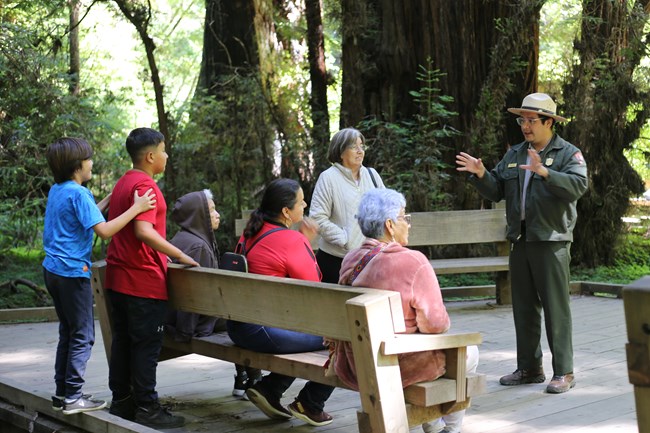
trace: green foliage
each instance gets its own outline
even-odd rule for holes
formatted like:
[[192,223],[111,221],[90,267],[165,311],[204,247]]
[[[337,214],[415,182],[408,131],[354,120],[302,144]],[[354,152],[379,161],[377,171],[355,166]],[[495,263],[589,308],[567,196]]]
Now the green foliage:
[[[258,81],[254,78],[235,75],[228,77],[222,77],[224,85],[217,98],[210,95],[197,95],[190,108],[190,121],[180,133],[175,147],[173,164],[177,175],[177,197],[189,192],[208,188],[212,190],[216,206],[221,215],[221,227],[216,233],[219,246],[224,250],[231,250],[234,245],[234,220],[240,217],[242,210],[257,207],[258,201],[256,195],[271,178],[270,166],[274,157],[273,140],[268,108],[262,95]],[[264,165],[270,169],[264,170]]]
[[561,96],[561,81],[568,73],[575,59],[571,42],[577,37],[580,26],[581,0],[547,0],[541,10],[539,26],[539,50],[538,81],[540,90],[552,95]]
[[449,180],[445,170],[447,166],[442,160],[441,155],[447,147],[446,140],[458,134],[456,130],[446,124],[456,113],[447,110],[446,106],[451,102],[451,98],[440,94],[440,89],[435,86],[441,75],[440,71],[421,66],[417,77],[422,86],[419,90],[410,92],[420,109],[413,119],[394,123],[371,119],[362,121],[359,127],[366,137],[368,143],[372,148],[372,158],[380,172],[386,185],[405,194],[410,211],[427,211],[447,208],[449,196],[444,191],[443,184]]
[[613,249],[613,266],[598,266],[593,268],[579,267],[572,271],[572,280],[592,281],[627,284],[646,275],[650,275],[650,250],[648,246],[650,231],[650,206],[632,205],[627,215],[631,221],[640,221],[628,223],[628,230],[619,239]]
[[45,201],[52,180],[44,155],[47,145],[62,136],[79,136],[84,138],[94,147],[96,160],[95,173],[103,172],[90,185],[96,192],[104,194],[113,184],[108,167],[114,164],[116,154],[113,150],[118,128],[122,127],[120,113],[113,108],[121,101],[112,94],[103,95],[93,89],[87,89],[78,97],[68,93],[69,76],[61,71],[67,70],[67,57],[53,55],[46,41],[59,40],[43,33],[42,28],[0,21],[0,252],[19,245],[38,246],[43,221]]
[[495,281],[495,277],[493,273],[469,273],[467,274],[449,274],[437,276],[441,288],[450,287],[470,286],[487,285],[493,285]]
[[[16,308],[48,306],[52,305],[51,299],[44,288],[41,263],[44,258],[42,250],[32,250],[21,248],[17,248],[6,252],[6,254],[0,254],[0,309],[7,308]],[[21,279],[33,282],[38,286],[38,289],[34,289],[22,284],[14,284],[12,288],[11,282],[17,279]]]

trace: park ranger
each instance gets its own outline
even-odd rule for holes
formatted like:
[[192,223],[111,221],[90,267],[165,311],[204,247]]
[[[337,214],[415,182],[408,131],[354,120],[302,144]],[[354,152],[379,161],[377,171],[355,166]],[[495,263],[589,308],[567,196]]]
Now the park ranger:
[[553,376],[545,391],[549,393],[564,393],[575,386],[569,284],[570,247],[577,218],[576,201],[587,191],[588,183],[586,163],[579,149],[556,134],[553,129],[554,123],[568,120],[556,114],[556,104],[548,94],[534,93],[525,97],[520,108],[508,108],[509,112],[516,115],[525,141],[510,148],[494,169],[488,172],[480,159],[463,152],[456,156],[457,170],[471,173],[469,180],[484,198],[496,202],[506,199],[507,237],[512,243],[509,261],[512,285],[512,298],[517,347],[517,366],[514,373],[501,377],[500,384],[507,386],[544,382],[546,378],[542,365],[541,337],[542,309],[544,314],[546,334],[552,357]]

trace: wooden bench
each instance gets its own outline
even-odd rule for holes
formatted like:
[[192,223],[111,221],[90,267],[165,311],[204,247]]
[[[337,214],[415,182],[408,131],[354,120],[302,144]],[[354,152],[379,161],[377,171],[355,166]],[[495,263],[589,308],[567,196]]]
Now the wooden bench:
[[[179,310],[294,330],[351,342],[357,367],[362,409],[358,414],[359,432],[406,432],[413,426],[469,406],[470,397],[484,391],[485,379],[483,375],[465,375],[466,347],[481,343],[481,334],[400,334],[405,328],[399,292],[350,287],[203,268],[186,269],[170,264],[168,275],[169,305]],[[281,355],[253,352],[235,346],[224,333],[204,338],[195,338],[187,343],[180,343],[166,337],[164,344],[164,358],[193,353],[345,388],[336,377],[324,376],[324,362],[327,356],[326,351]],[[444,349],[447,356],[447,374],[440,379],[410,386],[402,392],[397,353]],[[111,328],[108,297],[111,293],[102,289],[105,262],[96,262],[92,268],[92,282],[105,348],[110,359]]]
[[648,409],[650,405],[650,275],[645,277],[630,284],[623,289],[623,295],[626,325],[629,342],[626,345],[626,351],[629,380],[634,386],[635,401],[638,427],[640,433],[650,433],[650,413]]
[[[429,260],[437,275],[488,272],[496,272],[496,296],[498,304],[512,304],[509,268],[509,256],[510,244],[506,237],[506,225],[505,209],[489,209],[487,210],[471,210],[424,212],[412,213],[411,227],[409,237],[409,247],[458,245],[490,243],[495,245],[494,255],[479,257],[469,257],[436,259]],[[472,293],[465,291],[464,296]]]
[[[512,304],[509,268],[509,254],[510,244],[506,237],[506,224],[505,209],[490,209],[488,210],[472,210],[450,211],[422,212],[412,213],[412,218],[409,239],[409,247],[458,245],[489,243],[494,244],[496,253],[492,256],[436,259],[430,261],[437,275],[489,272],[495,272],[496,299],[498,304]],[[442,288],[444,298],[481,295],[485,293],[485,289],[465,288]],[[237,219],[236,224],[236,237],[239,238],[248,219]],[[318,249],[318,239],[311,242],[314,249]]]

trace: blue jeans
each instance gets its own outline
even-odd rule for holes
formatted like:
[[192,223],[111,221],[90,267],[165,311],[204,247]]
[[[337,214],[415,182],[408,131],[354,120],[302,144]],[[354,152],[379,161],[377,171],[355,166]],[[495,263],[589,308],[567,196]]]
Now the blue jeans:
[[[324,350],[323,337],[276,328],[233,321],[227,321],[227,327],[228,333],[232,341],[237,345],[246,349],[259,352],[280,354],[295,353]],[[314,382],[308,381],[300,392],[297,399],[305,406],[316,411],[323,411],[325,402],[333,391],[335,387]],[[279,401],[283,394],[295,380],[296,378],[275,373],[271,373],[263,378],[258,384],[269,397]]]
[[230,338],[237,345],[244,348],[258,352],[281,354],[307,352],[312,351],[325,350],[322,337],[276,328],[233,321],[227,321],[227,330]]
[[156,375],[158,359],[161,351],[164,333],[164,327],[167,311],[167,301],[163,300],[137,297],[113,291],[107,291],[112,307],[111,315],[112,319],[112,341],[111,358],[109,364],[109,387],[112,392],[114,401],[122,400],[132,395],[138,406],[145,406],[158,401],[158,395],[156,389]]
[[56,312],[59,319],[59,341],[57,346],[55,362],[55,375],[56,395],[72,400],[78,399],[82,394],[83,378],[95,339],[93,311],[93,295],[89,278],[70,278],[57,275],[44,269],[44,280],[48,291],[52,297]]

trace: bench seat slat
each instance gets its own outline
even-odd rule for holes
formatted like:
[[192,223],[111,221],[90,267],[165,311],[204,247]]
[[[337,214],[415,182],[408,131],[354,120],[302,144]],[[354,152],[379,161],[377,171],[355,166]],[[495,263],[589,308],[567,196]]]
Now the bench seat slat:
[[173,350],[175,355],[195,353],[204,356],[287,375],[306,379],[338,387],[347,388],[337,377],[324,377],[324,365],[328,355],[326,350],[321,351],[289,354],[270,354],[251,351],[234,345],[226,333],[222,332],[206,337],[194,338],[188,342],[177,342],[165,335],[164,348]]

